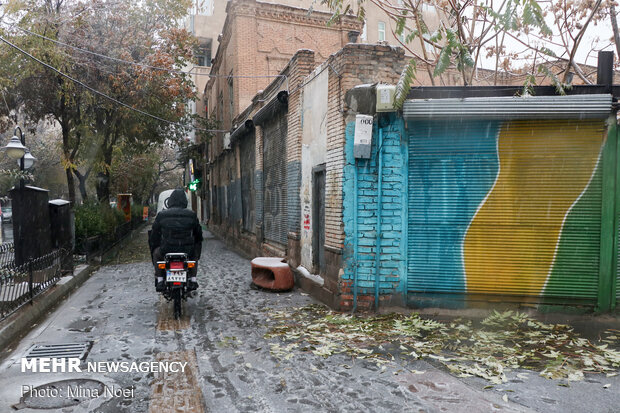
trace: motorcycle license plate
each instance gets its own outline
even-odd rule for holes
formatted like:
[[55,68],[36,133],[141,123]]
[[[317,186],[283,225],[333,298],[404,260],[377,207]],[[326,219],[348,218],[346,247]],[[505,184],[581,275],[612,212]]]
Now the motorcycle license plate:
[[167,271],[167,275],[166,278],[167,282],[186,282],[186,271]]

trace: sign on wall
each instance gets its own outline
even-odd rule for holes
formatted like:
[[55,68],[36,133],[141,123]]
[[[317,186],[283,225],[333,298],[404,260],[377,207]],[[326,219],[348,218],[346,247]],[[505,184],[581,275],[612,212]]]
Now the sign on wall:
[[373,116],[357,114],[356,117],[354,140],[354,158],[368,159],[370,158],[372,137],[373,121]]

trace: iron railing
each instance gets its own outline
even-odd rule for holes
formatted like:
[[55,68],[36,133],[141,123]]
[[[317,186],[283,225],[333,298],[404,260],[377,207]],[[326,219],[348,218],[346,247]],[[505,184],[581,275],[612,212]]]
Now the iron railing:
[[14,266],[15,255],[14,242],[10,242],[8,243],[4,243],[0,245],[0,268],[4,268]]
[[[32,301],[35,297],[55,284],[62,275],[61,264],[64,258],[70,252],[60,249],[52,252],[41,257],[32,259],[25,263],[19,266],[12,264],[3,265],[0,269],[0,320],[4,319],[14,312],[22,306]],[[0,249],[2,251],[3,244]]]
[[116,226],[114,230],[105,234],[87,237],[83,237],[76,239],[75,254],[85,256],[87,262],[90,262],[95,257],[103,255],[116,245],[128,235],[130,234],[132,230],[140,226],[145,221],[139,220],[133,220]]

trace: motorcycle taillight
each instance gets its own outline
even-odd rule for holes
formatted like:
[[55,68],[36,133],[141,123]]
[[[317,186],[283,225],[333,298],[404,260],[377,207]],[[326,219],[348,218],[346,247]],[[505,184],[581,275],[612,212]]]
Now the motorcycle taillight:
[[184,267],[184,263],[179,261],[172,261],[174,262],[170,262],[170,264],[169,268],[172,269],[183,269]]

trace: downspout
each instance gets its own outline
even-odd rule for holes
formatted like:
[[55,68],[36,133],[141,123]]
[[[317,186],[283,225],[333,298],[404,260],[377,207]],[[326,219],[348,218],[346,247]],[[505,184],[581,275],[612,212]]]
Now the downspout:
[[379,133],[377,158],[378,156],[378,173],[377,200],[377,215],[376,238],[375,267],[375,311],[378,310],[379,298],[380,268],[381,231],[382,197],[382,159],[381,155],[383,140],[382,128],[378,124]]
[[358,174],[356,160],[354,157],[354,187],[353,191],[354,195],[354,204],[353,208],[354,214],[353,220],[354,236],[354,265],[353,286],[352,284],[353,292],[353,304],[352,313],[355,313],[357,308],[357,298],[358,290],[357,286],[358,276]]

